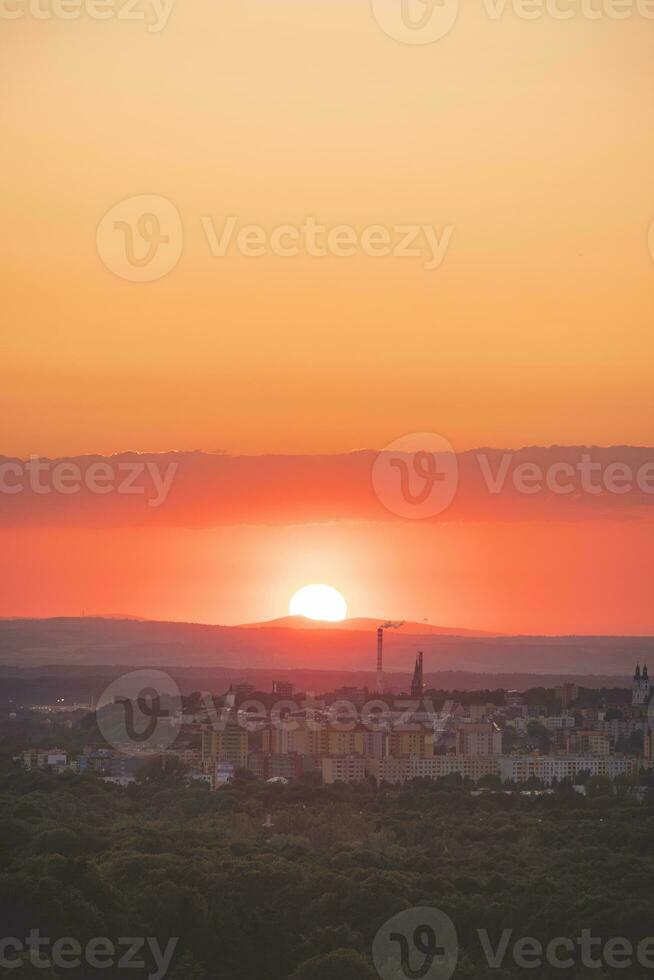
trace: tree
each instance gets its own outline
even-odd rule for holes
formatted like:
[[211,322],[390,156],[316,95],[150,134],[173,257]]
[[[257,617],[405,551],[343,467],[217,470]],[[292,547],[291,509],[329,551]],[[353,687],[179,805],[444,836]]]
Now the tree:
[[537,721],[529,721],[527,728],[527,733],[530,738],[537,740],[539,748],[542,754],[549,754],[551,743],[550,735],[547,729]]
[[507,725],[504,728],[502,732],[502,746],[504,754],[510,754],[513,750],[515,746],[520,740],[520,738],[515,728]]
[[137,782],[179,782],[188,770],[177,756],[156,756],[151,759],[142,766],[137,772],[136,776]]
[[23,954],[20,958],[20,966],[13,966],[7,969],[7,975],[14,977],[18,980],[57,980],[57,976],[51,964],[47,958],[42,958],[42,965],[33,964],[29,954]]
[[313,958],[304,962],[292,975],[290,980],[375,980],[375,974],[364,958],[358,952],[348,949],[338,949],[326,955]]
[[500,776],[493,774],[486,774],[479,780],[477,784],[479,788],[486,788],[495,790],[499,790],[502,788],[502,784]]
[[612,796],[614,790],[612,781],[608,776],[590,776],[586,785],[588,797]]
[[204,970],[196,961],[190,952],[185,952],[174,965],[171,971],[168,975],[168,980],[205,980],[206,975]]
[[203,694],[198,691],[194,691],[185,701],[185,705],[187,713],[192,714],[196,714],[202,709],[204,701]]

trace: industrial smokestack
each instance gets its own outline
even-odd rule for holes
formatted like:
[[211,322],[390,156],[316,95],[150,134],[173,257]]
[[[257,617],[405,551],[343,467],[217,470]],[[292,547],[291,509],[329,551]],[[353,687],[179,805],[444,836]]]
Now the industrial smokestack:
[[383,691],[383,629],[381,626],[377,631],[377,692],[381,694]]
[[389,629],[396,629],[404,625],[404,621],[398,622],[392,622],[388,621],[377,629],[377,693],[383,694],[383,638],[384,630]]

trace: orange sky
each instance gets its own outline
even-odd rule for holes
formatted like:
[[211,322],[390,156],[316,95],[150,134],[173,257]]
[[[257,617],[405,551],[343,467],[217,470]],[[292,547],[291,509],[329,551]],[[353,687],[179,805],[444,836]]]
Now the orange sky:
[[478,525],[465,532],[455,527],[356,526],[336,527],[224,528],[206,531],[177,529],[113,531],[5,531],[0,566],[3,583],[0,615],[127,614],[198,622],[235,623],[263,621],[287,614],[290,595],[307,583],[326,580],[346,595],[350,615],[393,616],[444,625],[531,634],[652,634],[651,590],[654,529],[605,523],[599,534],[588,523],[554,527],[538,523],[523,526]]
[[[653,25],[637,17],[622,21],[488,19],[480,2],[465,3],[454,31],[433,45],[406,46],[383,34],[366,0],[177,2],[163,31],[151,34],[143,22],[19,19],[2,23],[3,228],[0,238],[4,309],[0,345],[1,455],[222,450],[233,454],[338,453],[384,446],[408,432],[442,432],[459,451],[481,446],[654,444],[653,334],[654,267],[647,231],[654,216],[652,127]],[[90,529],[0,532],[19,553],[19,575],[4,566],[0,614],[105,611],[236,622],[284,614],[288,591],[307,576],[340,579],[355,614],[429,616],[455,625],[507,629],[654,632],[643,589],[653,570],[640,542],[652,540],[650,524],[625,533],[609,522],[574,528],[560,521],[548,547],[540,525],[520,530],[465,526],[417,531],[415,526],[316,529],[310,553],[295,528],[97,532]],[[228,215],[270,229],[315,217],[327,227],[422,224],[455,229],[444,263],[432,272],[412,258],[211,255],[201,222],[209,215],[219,228]],[[162,195],[177,207],[185,229],[182,259],[166,278],[143,285],[118,278],[104,266],[95,247],[97,225],[113,204],[139,194]],[[585,572],[582,557],[560,570],[560,554],[584,547],[608,564]],[[447,539],[447,575],[424,557]],[[494,558],[484,573],[478,563],[491,535]],[[94,565],[99,533],[107,566]]]

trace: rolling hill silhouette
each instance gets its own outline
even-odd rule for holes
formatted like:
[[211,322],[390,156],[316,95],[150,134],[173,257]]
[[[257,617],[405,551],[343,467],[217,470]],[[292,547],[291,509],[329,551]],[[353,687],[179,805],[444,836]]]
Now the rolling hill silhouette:
[[[206,667],[210,668],[296,670],[366,671],[374,674],[378,620],[363,620],[367,629],[359,629],[360,622],[332,625],[275,622],[233,627],[185,623],[95,618],[64,618],[60,619],[0,621],[0,666],[95,665]],[[481,673],[592,674],[631,676],[636,661],[654,661],[654,639],[647,637],[554,637],[478,636],[433,632],[411,632],[418,624],[409,624],[408,628],[386,632],[384,668],[389,672],[411,670],[417,650],[425,651],[425,670]]]

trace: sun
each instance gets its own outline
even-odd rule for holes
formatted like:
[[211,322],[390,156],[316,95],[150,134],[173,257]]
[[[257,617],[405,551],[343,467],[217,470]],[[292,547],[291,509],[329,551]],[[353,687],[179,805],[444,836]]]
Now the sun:
[[322,584],[313,584],[300,589],[291,599],[289,605],[289,615],[294,616],[302,616],[313,620],[335,622],[345,620],[347,613],[347,604],[342,594],[332,587]]

